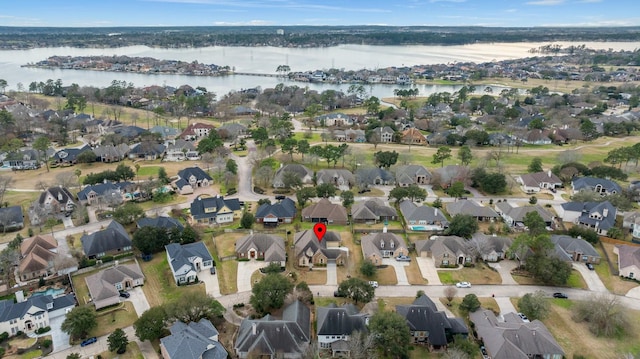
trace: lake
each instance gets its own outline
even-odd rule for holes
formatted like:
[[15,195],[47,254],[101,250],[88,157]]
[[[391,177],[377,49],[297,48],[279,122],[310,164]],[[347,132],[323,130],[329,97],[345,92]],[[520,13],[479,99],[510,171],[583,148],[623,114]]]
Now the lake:
[[[494,43],[451,46],[391,46],[345,45],[322,48],[229,47],[216,47],[181,49],[164,49],[142,46],[102,49],[86,49],[63,47],[0,51],[0,79],[5,79],[9,84],[8,89],[16,89],[19,82],[26,88],[32,82],[61,79],[64,85],[75,83],[81,86],[107,87],[114,79],[133,83],[137,87],[156,85],[180,86],[185,84],[204,87],[220,96],[229,92],[259,86],[263,88],[273,87],[282,82],[319,91],[330,89],[346,91],[349,85],[306,83],[287,81],[281,78],[240,75],[220,77],[204,77],[177,75],[151,75],[89,71],[27,68],[20,65],[37,62],[54,55],[83,56],[118,55],[187,61],[231,66],[237,72],[274,74],[278,65],[288,65],[292,71],[307,71],[334,68],[349,70],[374,69],[395,66],[408,66],[460,62],[485,62],[519,58],[530,56],[529,50],[549,43]],[[589,48],[597,49],[630,50],[640,48],[640,42],[557,42],[564,47],[584,44]],[[455,92],[461,86],[435,85],[418,85],[420,96],[442,91]],[[375,84],[368,89],[375,97],[392,97],[397,85]],[[494,87],[494,92],[499,92],[502,87]]]

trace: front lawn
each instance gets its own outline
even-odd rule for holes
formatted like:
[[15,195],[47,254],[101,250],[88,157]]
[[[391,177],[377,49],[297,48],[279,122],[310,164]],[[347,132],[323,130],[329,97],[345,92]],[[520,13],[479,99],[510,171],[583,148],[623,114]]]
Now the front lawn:
[[[601,262],[595,266],[595,270],[605,286],[608,290],[615,294],[621,295],[625,295],[629,290],[638,286],[638,282],[623,279],[618,276],[612,275],[606,258],[603,254],[601,248],[597,247],[596,248],[601,255]],[[614,261],[614,266],[617,265],[617,255],[613,252],[614,244],[601,242],[610,260]]]
[[142,288],[151,307],[162,305],[178,298],[182,293],[190,291],[196,292],[205,295],[205,288],[204,284],[195,284],[178,287],[175,282],[165,254],[160,252],[154,256],[152,260],[147,262],[139,262],[141,268],[145,276],[145,283]]
[[[573,269],[567,281],[566,287],[576,288],[581,289],[587,289],[588,287],[584,279],[579,272]],[[516,274],[512,275],[515,281],[520,285],[546,285],[533,277],[526,275],[526,272],[523,272],[521,276]]]
[[397,285],[397,278],[395,270],[393,266],[388,265],[388,266],[379,267],[376,275],[374,279],[378,281],[379,285]]
[[499,274],[482,262],[478,262],[474,267],[466,267],[456,270],[438,270],[438,276],[443,284],[452,284],[463,281],[469,282],[472,284],[501,284],[502,280]]
[[427,284],[427,280],[423,278],[423,277],[416,260],[413,258],[410,263],[410,265],[404,268],[407,276],[408,282],[412,285],[423,285]]
[[111,333],[116,329],[131,326],[138,318],[137,314],[133,305],[130,301],[125,301],[116,306],[102,309],[97,312],[97,320],[98,325],[91,331],[89,336],[95,336],[97,337],[107,335]]
[[134,338],[128,338],[129,342],[126,348],[126,352],[123,354],[118,354],[115,352],[106,351],[99,354],[99,357],[106,359],[142,359],[144,358],[137,344],[134,340]]

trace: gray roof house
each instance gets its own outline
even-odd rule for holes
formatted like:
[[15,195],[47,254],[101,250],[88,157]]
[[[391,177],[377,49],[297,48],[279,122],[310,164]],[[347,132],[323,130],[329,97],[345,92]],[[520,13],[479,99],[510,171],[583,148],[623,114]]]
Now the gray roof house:
[[89,234],[84,234],[81,238],[82,247],[85,254],[89,259],[98,258],[107,255],[111,255],[131,251],[132,249],[132,242],[129,235],[125,229],[121,224],[114,220],[105,229]]
[[336,265],[344,265],[348,253],[336,247],[328,248],[328,243],[340,243],[340,236],[338,232],[331,231],[327,231],[320,242],[312,230],[305,230],[294,234],[294,253],[297,264],[302,267],[311,267],[315,265],[326,266],[327,263],[331,261],[336,263]]
[[505,322],[499,322],[494,313],[489,310],[482,309],[469,313],[470,319],[474,324],[478,339],[483,341],[486,349],[489,355],[492,359],[528,359],[534,357],[542,357],[552,359],[562,359],[564,355],[564,351],[556,341],[553,336],[541,321],[535,320],[528,323],[515,318],[515,316],[505,316]]
[[403,238],[393,233],[386,232],[386,226],[381,233],[372,233],[365,235],[361,238],[361,244],[363,255],[365,260],[370,260],[374,265],[379,266],[383,264],[383,258],[393,258],[401,255],[408,256],[408,250]]
[[405,200],[400,203],[399,207],[407,225],[408,229],[416,231],[441,231],[448,227],[449,222],[441,211],[437,208],[424,205],[422,206],[418,206],[410,200]]
[[576,238],[566,235],[552,235],[551,240],[555,247],[555,252],[559,257],[561,259],[569,261],[583,262],[596,264],[600,262],[600,255],[590,243],[581,238]]
[[175,281],[177,285],[191,283],[197,280],[197,275],[200,271],[214,267],[213,259],[207,248],[203,242],[196,242],[182,245],[175,242],[165,246],[168,261]]
[[244,359],[257,355],[262,358],[267,357],[273,359],[281,357],[290,358],[301,358],[308,347],[311,339],[311,327],[310,310],[301,301],[296,301],[284,308],[282,319],[277,319],[270,315],[257,319],[244,319],[239,328],[234,347],[236,354],[239,358]]
[[272,204],[268,203],[264,203],[257,209],[255,217],[257,223],[261,223],[265,226],[272,226],[274,227],[281,223],[292,223],[295,217],[297,211],[296,210],[295,202],[288,197],[279,202]]
[[160,134],[161,138],[164,139],[172,139],[176,138],[179,134],[180,133],[179,129],[171,127],[165,126],[155,126],[151,128],[150,127],[149,132],[153,133],[157,133]]
[[368,318],[367,314],[361,313],[355,305],[351,304],[345,304],[339,307],[332,303],[325,307],[317,307],[317,311],[316,315],[317,321],[317,328],[318,344],[320,349],[331,349],[333,358],[341,354],[349,357],[349,347],[347,343],[354,332],[366,333],[368,330],[367,326]]
[[125,144],[121,144],[116,146],[112,145],[107,145],[95,147],[93,151],[96,156],[96,161],[107,163],[122,161],[126,156],[129,150],[129,146]]
[[554,174],[550,170],[534,173],[529,173],[521,175],[516,177],[516,181],[522,185],[522,188],[525,193],[538,193],[542,189],[548,189],[557,188],[562,186],[562,181]]
[[192,201],[190,208],[190,213],[193,220],[198,223],[205,224],[214,224],[231,223],[235,218],[239,218],[241,214],[241,207],[238,199],[225,199],[221,196],[211,197],[206,197],[198,196]]
[[359,187],[365,187],[373,185],[389,185],[393,184],[395,180],[393,174],[386,170],[377,167],[367,169],[365,168],[356,170],[356,182]]
[[129,192],[134,189],[135,184],[131,182],[119,182],[117,183],[107,182],[98,184],[85,186],[77,195],[79,202],[85,205],[93,205],[102,203],[109,206],[114,206],[121,204],[124,200],[124,194]]
[[447,203],[446,208],[447,211],[452,217],[458,214],[470,215],[475,218],[479,221],[494,221],[500,217],[492,208],[483,206],[472,200],[459,200],[455,202]]
[[181,222],[174,218],[165,216],[160,216],[156,217],[145,217],[141,218],[136,221],[136,228],[151,227],[156,227],[165,228],[168,232],[176,228],[181,232],[185,229]]
[[624,245],[615,245],[613,252],[618,255],[618,271],[620,276],[633,279],[637,279],[640,272],[640,246]]
[[16,302],[12,299],[0,300],[0,330],[9,333],[10,336],[16,335],[18,332],[31,333],[40,328],[50,326],[50,320],[57,318],[64,317],[67,311],[76,306],[75,294],[69,294],[54,298],[50,295],[34,296],[25,299],[21,290],[16,293]]
[[279,168],[276,172],[272,183],[274,188],[285,188],[284,179],[284,172],[291,172],[295,174],[300,179],[303,184],[308,184],[312,183],[312,179],[314,174],[310,169],[303,165],[297,164],[288,164]]
[[76,205],[73,194],[65,187],[57,186],[59,187],[51,187],[40,194],[37,204],[44,212],[51,214],[66,212],[72,212]]
[[197,322],[186,323],[179,321],[174,322],[169,329],[171,335],[165,337],[160,339],[160,345],[162,357],[166,359],[226,359],[228,355],[227,351],[218,340],[218,331],[212,323],[208,320],[204,318]]
[[421,257],[428,257],[432,258],[436,267],[444,267],[470,264],[475,262],[475,257],[471,247],[468,241],[458,236],[438,236],[433,239],[420,240],[415,243],[415,247],[417,254]]
[[520,229],[524,229],[524,219],[527,213],[535,211],[542,217],[548,227],[552,226],[554,218],[547,210],[538,205],[516,206],[505,201],[494,204],[496,211],[504,220],[508,225]]
[[0,208],[0,228],[3,232],[17,230],[24,228],[24,217],[21,206],[17,205],[13,206]]
[[564,222],[569,222],[579,224],[595,231],[601,235],[606,235],[608,230],[615,226],[615,221],[617,213],[617,209],[608,201],[601,202],[571,202],[563,203],[561,206],[563,210],[562,218]]
[[120,291],[131,289],[144,284],[144,276],[137,262],[129,264],[119,264],[109,268],[100,271],[85,278],[86,283],[91,297],[91,302],[97,310],[120,302]]
[[192,193],[197,188],[204,187],[208,187],[212,181],[212,177],[199,167],[188,167],[179,171],[178,174],[179,179],[174,182],[174,186],[179,190],[180,194],[188,194]]
[[161,144],[149,142],[143,142],[131,145],[128,154],[129,159],[136,160],[134,159],[151,160],[155,160],[162,157],[164,153],[166,148],[164,144]]
[[187,141],[183,139],[173,139],[165,142],[166,150],[164,156],[163,161],[174,161],[195,160],[200,160],[200,155],[192,141]]
[[344,225],[348,223],[348,215],[345,207],[340,204],[333,204],[327,198],[322,198],[320,201],[305,208],[301,211],[302,221],[317,223],[324,223]]
[[388,126],[383,126],[385,127],[378,127],[372,130],[372,137],[369,138],[369,142],[388,143],[393,142],[393,137],[395,132],[394,132],[392,128]]
[[387,221],[394,221],[398,220],[398,216],[397,211],[393,207],[385,205],[381,199],[377,198],[373,198],[366,201],[356,203],[352,206],[351,211],[352,220],[356,223],[377,223]]
[[445,312],[438,310],[434,302],[427,295],[422,295],[414,300],[413,304],[407,305],[396,305],[396,312],[404,317],[409,327],[413,343],[420,344],[428,346],[430,350],[437,350],[446,349],[450,342],[452,343],[455,335],[467,336],[469,332],[462,318],[450,318],[446,316]]
[[622,192],[620,185],[613,181],[605,179],[592,177],[582,177],[578,178],[574,178],[572,181],[572,190],[574,194],[580,191],[590,191],[598,193],[603,196]]
[[266,264],[273,263],[278,263],[283,268],[286,264],[286,252],[284,240],[282,237],[274,235],[261,233],[253,233],[238,240],[235,244],[236,257],[239,259],[262,259]]
[[355,185],[355,178],[353,174],[348,170],[340,169],[321,169],[316,174],[316,180],[318,185],[326,183],[332,184],[341,190],[349,190],[351,186]]
[[58,151],[50,158],[52,162],[56,163],[60,163],[73,164],[77,163],[77,158],[81,153],[92,150],[91,147],[86,144],[82,146],[77,148],[66,148]]
[[486,235],[481,232],[477,232],[472,235],[472,240],[480,257],[485,261],[490,262],[496,262],[506,257],[506,254],[513,241],[511,238],[494,235]]
[[402,165],[395,168],[395,174],[396,184],[401,187],[407,187],[413,184],[418,185],[422,185],[429,184],[431,180],[431,174],[424,166],[420,165]]

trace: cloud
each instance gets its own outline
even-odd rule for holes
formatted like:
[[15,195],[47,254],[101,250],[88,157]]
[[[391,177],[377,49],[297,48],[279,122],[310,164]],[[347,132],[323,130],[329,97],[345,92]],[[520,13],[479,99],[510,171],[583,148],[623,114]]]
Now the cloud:
[[213,24],[216,26],[268,26],[275,25],[274,23],[269,21],[263,20],[250,20],[250,21],[228,22],[214,22]]
[[552,6],[564,4],[565,0],[538,0],[536,1],[530,1],[526,3],[527,5],[546,6]]
[[[351,12],[386,13],[392,12],[387,9],[359,7],[349,7],[325,5],[312,3],[307,3],[289,0],[277,0],[259,1],[255,0],[249,1],[217,0],[141,0],[148,2],[175,3],[181,4],[210,5],[215,6],[218,8],[222,7],[237,8],[245,8],[256,9],[261,8],[284,9],[310,10],[314,11],[321,10],[330,11]],[[465,0],[443,0],[446,1],[467,1]]]

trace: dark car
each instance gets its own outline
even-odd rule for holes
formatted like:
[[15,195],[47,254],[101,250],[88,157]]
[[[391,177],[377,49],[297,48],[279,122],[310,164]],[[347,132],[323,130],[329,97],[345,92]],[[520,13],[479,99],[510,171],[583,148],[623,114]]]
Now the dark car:
[[590,270],[594,270],[595,268],[592,263],[586,263],[587,268]]
[[341,293],[340,291],[334,291],[334,297],[345,297],[347,296],[343,294],[345,293]]
[[368,193],[366,192],[371,192],[371,189],[367,188],[363,189],[362,189],[358,191],[359,194]]
[[214,266],[210,268],[210,274],[215,275],[216,273],[216,267]]
[[558,298],[567,299],[568,297],[565,293],[557,292],[555,293],[553,293],[553,297],[556,298]]
[[274,197],[276,198],[274,199],[279,200],[283,200],[287,197],[283,195],[278,195]]
[[119,295],[121,296],[119,297],[126,298],[130,298],[130,293],[129,293],[125,291],[120,291]]
[[90,337],[92,338],[88,338],[81,342],[81,347],[84,347],[94,343],[98,340],[97,339],[96,337]]

